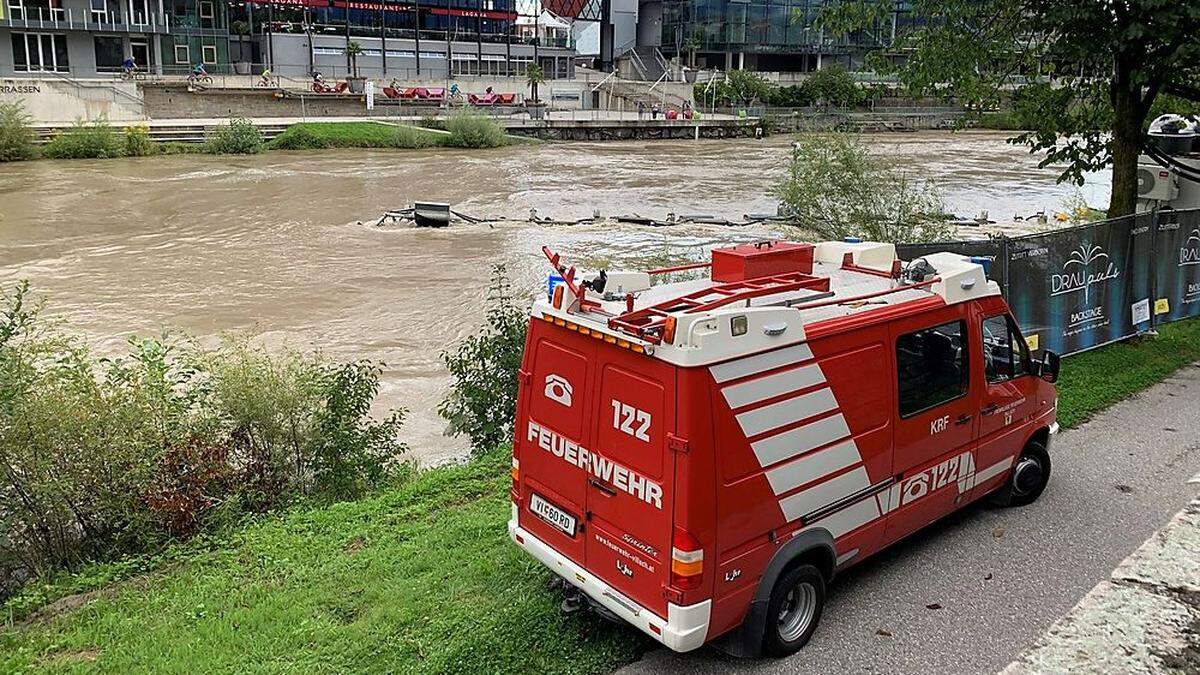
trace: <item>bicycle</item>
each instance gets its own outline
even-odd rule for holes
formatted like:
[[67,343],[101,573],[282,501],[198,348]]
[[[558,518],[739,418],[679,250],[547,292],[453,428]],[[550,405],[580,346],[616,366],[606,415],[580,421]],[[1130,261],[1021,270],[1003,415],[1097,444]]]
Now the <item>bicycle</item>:
[[214,82],[213,78],[207,74],[200,75],[193,73],[188,76],[187,82],[190,88],[191,87],[202,89],[212,86]]

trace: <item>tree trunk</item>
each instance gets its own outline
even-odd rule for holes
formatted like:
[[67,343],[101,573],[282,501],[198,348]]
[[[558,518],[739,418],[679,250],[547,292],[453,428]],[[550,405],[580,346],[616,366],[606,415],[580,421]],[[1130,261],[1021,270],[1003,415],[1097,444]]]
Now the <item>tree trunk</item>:
[[1135,213],[1137,204],[1137,162],[1141,151],[1143,123],[1148,111],[1148,102],[1143,102],[1141,87],[1132,83],[1128,66],[1118,61],[1110,92],[1114,115],[1111,145],[1112,167],[1112,188],[1107,216],[1113,218]]

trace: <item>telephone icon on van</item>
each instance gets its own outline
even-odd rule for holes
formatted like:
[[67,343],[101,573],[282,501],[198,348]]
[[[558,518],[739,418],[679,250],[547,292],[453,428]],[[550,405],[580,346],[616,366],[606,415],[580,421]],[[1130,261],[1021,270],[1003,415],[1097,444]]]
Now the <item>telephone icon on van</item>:
[[551,373],[546,376],[544,393],[545,397],[567,407],[572,407],[572,388],[570,382],[561,376],[556,374]]

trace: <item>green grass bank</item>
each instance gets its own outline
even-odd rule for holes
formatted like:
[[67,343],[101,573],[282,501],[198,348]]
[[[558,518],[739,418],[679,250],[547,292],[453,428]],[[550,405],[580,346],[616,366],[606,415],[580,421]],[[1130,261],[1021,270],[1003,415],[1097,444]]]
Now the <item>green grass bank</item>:
[[[27,590],[2,609],[9,625],[0,631],[0,672],[544,672],[600,673],[635,658],[652,644],[639,633],[590,617],[562,617],[556,596],[546,590],[547,572],[508,542],[504,524],[509,515],[507,453],[501,450],[464,465],[430,469],[401,486],[361,500],[321,508],[303,507],[173,549],[160,556],[99,565]],[[1116,344],[1063,360],[1058,420],[1067,429],[1200,358],[1200,319],[1163,326],[1160,337]]]

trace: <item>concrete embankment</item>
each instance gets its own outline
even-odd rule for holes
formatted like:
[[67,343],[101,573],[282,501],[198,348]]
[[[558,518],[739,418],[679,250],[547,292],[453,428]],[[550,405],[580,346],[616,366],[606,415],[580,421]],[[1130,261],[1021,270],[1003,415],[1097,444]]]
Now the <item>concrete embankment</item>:
[[[1114,570],[1110,577],[1096,585],[1068,614],[1053,625],[1037,643],[1001,672],[1005,675],[1022,675],[1089,672],[1155,674],[1200,672],[1200,497],[1196,498]],[[1200,474],[1191,481],[1200,485]]]

